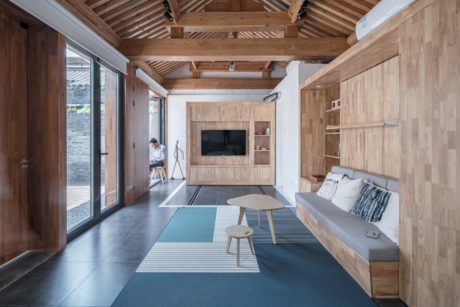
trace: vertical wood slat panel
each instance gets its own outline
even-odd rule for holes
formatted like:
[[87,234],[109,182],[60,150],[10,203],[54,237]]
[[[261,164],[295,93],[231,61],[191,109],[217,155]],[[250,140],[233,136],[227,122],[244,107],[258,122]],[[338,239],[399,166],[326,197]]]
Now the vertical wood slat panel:
[[[341,125],[346,126],[382,122],[388,119],[399,119],[399,58],[395,57],[341,83]],[[341,165],[351,167],[389,176],[399,178],[399,126],[385,126],[383,127],[362,127],[351,129],[342,129],[340,149],[341,155]]]
[[460,63],[459,59],[460,41],[460,0],[439,0],[410,18],[400,26],[401,96],[401,164],[400,262],[400,294],[402,299],[411,306],[457,306],[460,299],[460,125]]

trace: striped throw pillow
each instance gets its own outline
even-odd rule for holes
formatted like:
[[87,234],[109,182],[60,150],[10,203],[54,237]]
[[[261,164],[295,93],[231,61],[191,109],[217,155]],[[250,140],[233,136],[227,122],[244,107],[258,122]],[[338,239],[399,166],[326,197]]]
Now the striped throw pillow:
[[329,172],[326,177],[323,183],[317,193],[317,195],[326,199],[331,199],[334,195],[336,191],[338,185],[344,176],[343,174],[337,174],[330,172]]
[[360,196],[353,208],[351,212],[356,215],[359,216],[369,222],[379,222],[388,204],[391,194],[392,193],[381,188],[376,186],[369,182],[366,182],[363,187],[360,193]]

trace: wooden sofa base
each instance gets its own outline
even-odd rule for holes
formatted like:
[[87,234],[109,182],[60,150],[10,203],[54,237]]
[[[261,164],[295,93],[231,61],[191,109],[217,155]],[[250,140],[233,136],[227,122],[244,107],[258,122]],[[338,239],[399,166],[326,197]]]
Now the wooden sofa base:
[[399,262],[369,262],[363,258],[332,233],[321,223],[303,207],[297,204],[297,216],[303,223],[316,237],[321,243],[365,291],[371,298],[397,298],[399,290]]

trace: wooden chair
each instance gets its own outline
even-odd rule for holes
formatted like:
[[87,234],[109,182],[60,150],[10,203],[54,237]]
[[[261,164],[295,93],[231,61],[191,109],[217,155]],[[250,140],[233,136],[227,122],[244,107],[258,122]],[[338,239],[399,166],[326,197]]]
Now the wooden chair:
[[156,176],[158,173],[160,176],[160,178],[162,182],[163,184],[165,180],[167,180],[166,170],[165,172],[166,167],[164,166],[160,166],[152,169],[150,179],[153,180]]

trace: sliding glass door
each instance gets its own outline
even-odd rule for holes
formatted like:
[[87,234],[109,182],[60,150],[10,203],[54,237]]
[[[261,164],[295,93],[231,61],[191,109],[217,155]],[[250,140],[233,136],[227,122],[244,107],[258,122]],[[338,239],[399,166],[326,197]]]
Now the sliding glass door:
[[71,45],[67,45],[67,52],[67,205],[67,229],[69,233],[86,227],[92,224],[111,208],[119,204],[120,194],[120,173],[120,123],[120,74],[106,65],[90,54]]
[[92,91],[91,72],[92,66],[90,57],[73,48],[67,48],[66,57],[67,118],[67,229],[69,230],[91,219],[93,215],[91,183],[92,160],[91,143],[92,125],[91,121],[92,115],[92,100],[91,95]]

